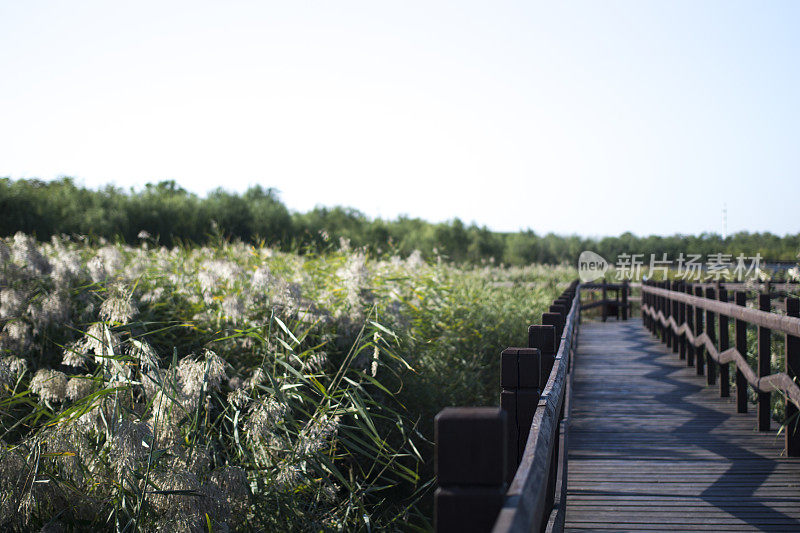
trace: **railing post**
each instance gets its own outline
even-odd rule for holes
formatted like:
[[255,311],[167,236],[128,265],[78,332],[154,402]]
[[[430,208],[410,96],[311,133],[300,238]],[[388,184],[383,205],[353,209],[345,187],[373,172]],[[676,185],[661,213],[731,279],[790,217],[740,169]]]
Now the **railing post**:
[[[555,312],[548,312],[542,314],[541,320],[543,325],[549,325],[555,327],[555,337],[554,342],[555,350],[553,351],[554,356],[558,349],[563,333],[565,322],[564,316],[562,314]],[[543,355],[546,352],[542,351]]]
[[[679,302],[673,299],[671,305],[671,315],[675,321],[679,328],[681,324],[680,320]],[[674,330],[671,332],[672,340],[672,349],[673,353],[679,353],[680,347],[680,339],[678,334]],[[669,284],[671,285],[670,290],[677,291],[679,286],[679,282],[674,280]]]
[[[791,457],[796,457],[800,456],[800,431],[798,421],[800,415],[796,406],[787,398],[785,404],[785,440],[787,455]],[[785,370],[788,376],[794,380],[800,373],[800,338],[790,335],[786,335],[785,344]],[[786,315],[793,317],[800,317],[800,299],[793,297],[786,297]]]
[[[665,318],[668,316],[668,312],[666,303],[667,301],[666,297],[662,296],[659,299],[659,304],[660,310],[662,314]],[[668,340],[667,341],[666,327],[659,320],[659,328],[661,336],[661,342],[667,344]],[[659,284],[660,288],[665,289],[666,287],[666,282],[662,281]]]
[[[653,334],[661,341],[661,322],[655,317],[653,317]],[[653,295],[653,310],[657,316],[660,310],[661,312],[661,296]],[[661,282],[655,281],[653,283],[653,287],[661,288]]]
[[507,467],[505,481],[510,483],[520,462],[526,444],[532,421],[541,393],[541,359],[539,350],[531,348],[508,348],[501,353],[501,409],[507,414]]
[[[560,337],[557,338],[557,328],[552,324],[544,324],[542,325],[531,325],[528,329],[528,347],[539,350],[540,354],[540,361],[541,377],[542,383],[546,383],[552,370],[557,349],[560,342]],[[550,313],[543,313],[542,320],[544,323],[546,315],[553,315]]]
[[[653,294],[653,309],[656,316],[661,309],[661,297]],[[654,315],[653,320],[653,335],[660,339],[660,331],[661,325],[657,318]],[[653,286],[657,288],[660,287],[660,283],[656,281],[653,281]]]
[[602,293],[602,297],[601,299],[603,303],[601,307],[602,321],[606,323],[607,317],[607,289],[606,285],[607,285],[605,278],[603,278],[601,285]]
[[622,313],[622,320],[628,320],[628,291],[632,290],[628,284],[628,280],[622,280],[622,306],[620,309],[620,313]]
[[[686,314],[687,307],[685,303],[681,302],[678,305],[678,324],[680,328],[687,320],[687,312]],[[679,336],[679,357],[681,360],[685,360],[687,351],[686,342],[686,337],[685,333]],[[685,292],[684,282],[680,281],[677,290]]]
[[[642,310],[646,304],[649,308],[650,302],[650,294],[642,290],[641,293],[641,298]],[[649,316],[646,312],[641,312],[642,322],[645,327],[649,330],[650,328]],[[648,285],[647,281],[642,281],[641,285],[643,287]]]
[[[648,304],[651,311],[655,311],[657,306],[656,305],[656,297],[652,293],[648,293]],[[655,322],[654,318],[650,315],[648,315],[648,329],[653,335],[655,331]],[[648,281],[647,284],[650,287],[654,286],[652,281]]]
[[[738,413],[747,413],[748,397],[747,388],[748,384],[743,374],[737,367],[736,374],[736,400]],[[736,319],[734,324],[735,326],[735,347],[745,360],[747,360],[747,323],[742,320]],[[734,297],[735,299],[735,304],[744,307],[746,306],[746,293],[743,291],[735,291]]]
[[[656,312],[657,310],[657,298],[654,294],[650,293],[648,296],[648,300],[651,311]],[[655,335],[655,320],[652,316],[648,316],[648,328],[651,334]],[[655,286],[654,282],[648,280],[647,284],[651,287]]]
[[[770,375],[771,359],[771,330],[760,326],[758,328],[758,377],[764,377]],[[759,431],[769,431],[770,427],[771,409],[771,394],[768,392],[758,392],[758,408],[757,415]],[[758,295],[759,310],[770,312],[770,297],[768,292]]]
[[[725,315],[719,314],[719,329],[718,350],[721,353],[730,348],[729,335],[729,318]],[[720,377],[720,396],[726,398],[730,396],[730,390],[729,363],[719,365]],[[727,291],[720,283],[719,288],[718,299],[722,302],[728,302],[728,296]]]
[[[709,351],[706,349],[706,367],[707,385],[714,385],[716,382],[716,374],[717,364],[712,357]],[[710,339],[712,344],[716,345],[716,340],[715,315],[712,311],[706,310],[705,315],[705,330]],[[705,291],[705,297],[708,299],[716,299],[714,288],[708,287]]]
[[[687,326],[690,332],[694,335],[694,317],[695,315],[693,306],[687,304],[686,309],[686,316]],[[686,360],[687,366],[694,366],[694,362],[695,348],[693,343],[689,342],[687,337],[686,347],[687,345],[687,356]],[[685,287],[685,292],[690,295],[693,294],[692,283],[687,283]]]
[[[704,350],[702,346],[696,346],[695,355],[695,362],[696,374],[699,376],[704,374],[705,367]],[[703,319],[703,312],[702,308],[695,306],[695,338],[699,337],[704,332]],[[695,288],[695,296],[703,298],[703,289],[700,285]]]
[[565,305],[561,304],[552,304],[549,308],[549,312],[552,313],[557,313],[561,315],[562,317],[566,317],[567,312],[567,308]]
[[[672,331],[668,325],[664,327],[664,340],[667,349],[672,350]],[[664,297],[664,314],[666,319],[668,320],[672,314],[672,302],[668,297]],[[671,290],[671,282],[668,280],[663,282],[664,289]]]
[[629,293],[630,287],[627,279],[622,281],[622,301],[621,314],[622,320],[627,321],[629,312],[628,307],[629,303]]
[[507,443],[506,415],[500,408],[480,407],[446,408],[435,417],[435,468],[439,486],[434,494],[434,515],[435,531],[442,533],[471,531],[476,532],[490,531],[504,502],[506,486],[505,480]]

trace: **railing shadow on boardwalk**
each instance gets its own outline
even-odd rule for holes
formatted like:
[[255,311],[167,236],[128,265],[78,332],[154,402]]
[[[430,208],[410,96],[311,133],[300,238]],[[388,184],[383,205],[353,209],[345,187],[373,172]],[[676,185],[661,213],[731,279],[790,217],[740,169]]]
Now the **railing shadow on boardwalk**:
[[[708,390],[701,376],[693,375],[694,369],[669,360],[673,354],[663,348],[636,321],[612,326],[625,331],[624,350],[641,353],[631,362],[653,369],[640,376],[658,383],[658,390],[649,397],[666,410],[679,410],[687,417],[678,427],[660,431],[670,436],[669,443],[670,448],[660,447],[656,450],[645,445],[637,447],[635,435],[621,451],[580,457],[581,461],[633,461],[664,462],[667,469],[670,463],[692,460],[696,454],[691,451],[700,448],[730,462],[728,469],[719,475],[713,483],[699,494],[699,499],[755,528],[764,527],[765,523],[772,523],[781,530],[800,530],[800,521],[762,502],[754,495],[776,470],[778,463],[774,460],[752,452],[730,440],[714,435],[713,430],[720,427],[732,418],[738,416],[732,403],[725,406],[730,412],[708,407],[696,401],[696,396]],[[685,498],[687,494],[679,492],[647,491],[636,492],[637,497],[663,497]],[[631,491],[581,490],[581,494],[598,494],[631,497]],[[596,391],[592,388],[577,395]],[[793,497],[786,501],[797,502]],[[630,427],[619,430],[628,432]]]

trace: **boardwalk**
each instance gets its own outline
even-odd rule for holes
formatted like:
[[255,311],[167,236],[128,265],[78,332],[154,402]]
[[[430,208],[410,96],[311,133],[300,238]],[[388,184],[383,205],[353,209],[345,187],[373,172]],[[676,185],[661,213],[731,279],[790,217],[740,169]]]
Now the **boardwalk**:
[[719,398],[717,387],[707,387],[704,379],[650,336],[639,320],[625,322],[583,323],[574,364],[572,418],[569,440],[567,531],[611,530],[738,531],[800,531],[800,459],[781,457],[784,441],[774,433],[756,433],[755,414],[737,414],[733,401]]

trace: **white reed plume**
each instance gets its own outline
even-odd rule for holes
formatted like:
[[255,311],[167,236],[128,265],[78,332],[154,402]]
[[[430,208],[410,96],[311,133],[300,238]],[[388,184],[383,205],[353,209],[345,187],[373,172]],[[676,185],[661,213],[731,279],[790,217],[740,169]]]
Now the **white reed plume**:
[[30,325],[20,320],[13,320],[7,322],[0,333],[0,347],[10,350],[15,350],[21,352],[26,352],[32,341]]
[[87,348],[85,340],[83,339],[68,344],[64,347],[62,359],[62,364],[68,366],[75,368],[80,368],[85,367],[88,358],[86,354]]
[[219,390],[219,386],[223,379],[227,379],[225,371],[225,361],[212,351],[208,350],[204,350],[204,357],[198,359],[188,356],[182,359],[179,363],[177,371],[183,393],[190,398],[194,398],[198,396],[205,385],[207,391],[212,389]]
[[379,360],[380,352],[379,344],[381,339],[381,335],[376,331],[373,335],[373,354],[370,373],[372,377],[376,376],[379,364]]
[[210,482],[216,485],[222,494],[227,505],[229,514],[231,518],[231,526],[235,527],[244,523],[249,505],[250,487],[246,473],[243,469],[237,466],[222,466],[213,470],[210,476]]
[[73,280],[79,278],[84,274],[83,267],[80,257],[77,252],[62,248],[58,248],[56,253],[52,260],[53,269],[50,275],[56,286],[61,287],[65,287]]
[[125,295],[119,294],[106,299],[101,306],[99,314],[100,318],[113,323],[126,324],[139,312],[132,303],[130,295]]
[[52,324],[62,324],[66,322],[69,316],[70,307],[70,303],[67,295],[59,291],[55,291],[47,295],[39,302],[32,302],[28,307],[28,314],[35,325],[35,331],[40,331],[48,326]]
[[95,384],[92,374],[87,374],[83,376],[75,376],[70,378],[67,383],[66,390],[66,397],[71,400],[77,400],[85,397],[93,391]]
[[233,322],[237,322],[243,318],[245,311],[245,306],[241,298],[233,294],[225,298],[222,303],[222,309],[225,317]]
[[24,307],[27,299],[24,291],[7,288],[0,291],[0,320],[4,320],[19,316],[19,315]]
[[331,440],[337,434],[340,417],[338,415],[330,417],[325,413],[316,418],[310,420],[300,432],[298,442],[298,449],[301,454],[312,455],[329,445]]
[[152,444],[152,434],[150,429],[145,423],[138,423],[123,418],[117,422],[114,428],[111,443],[110,457],[115,470],[120,474],[134,470],[138,462],[147,458]]
[[12,253],[15,262],[31,273],[38,275],[49,273],[51,267],[49,261],[39,252],[34,238],[18,231],[14,236],[14,241],[12,245]]
[[257,268],[253,273],[251,279],[251,289],[258,292],[262,292],[267,291],[274,279],[270,271],[269,267],[264,265]]
[[40,400],[47,401],[60,402],[66,397],[67,387],[67,378],[65,374],[59,371],[48,369],[39,369],[30,382],[30,390],[34,393],[40,396]]

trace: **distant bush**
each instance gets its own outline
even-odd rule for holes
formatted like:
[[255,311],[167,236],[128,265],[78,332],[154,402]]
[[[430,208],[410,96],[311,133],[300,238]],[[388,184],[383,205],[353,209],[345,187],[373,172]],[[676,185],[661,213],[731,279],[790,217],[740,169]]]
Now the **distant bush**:
[[796,260],[800,245],[800,234],[781,237],[768,233],[738,233],[725,239],[715,234],[638,237],[630,233],[596,239],[551,234],[539,235],[530,230],[511,233],[494,232],[474,224],[466,225],[458,219],[437,224],[405,217],[394,220],[371,219],[355,209],[343,207],[318,207],[306,213],[290,213],[274,188],[252,187],[241,195],[217,189],[202,198],[183,189],[174,181],[147,184],[140,192],[108,186],[97,191],[80,187],[70,178],[47,182],[39,180],[12,180],[4,177],[0,182],[0,236],[10,236],[19,230],[44,241],[55,235],[85,235],[136,244],[142,230],[162,245],[171,246],[181,243],[207,244],[217,242],[220,237],[270,245],[285,250],[320,252],[346,239],[355,247],[366,247],[372,256],[397,253],[406,256],[418,249],[425,258],[442,257],[453,262],[479,264],[490,261],[510,265],[574,263],[582,250],[590,249],[612,261],[620,254],[665,254],[675,260],[680,253],[707,255],[717,253],[756,255],[772,260]]

